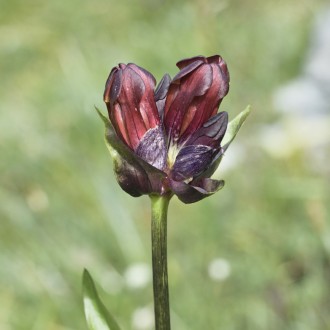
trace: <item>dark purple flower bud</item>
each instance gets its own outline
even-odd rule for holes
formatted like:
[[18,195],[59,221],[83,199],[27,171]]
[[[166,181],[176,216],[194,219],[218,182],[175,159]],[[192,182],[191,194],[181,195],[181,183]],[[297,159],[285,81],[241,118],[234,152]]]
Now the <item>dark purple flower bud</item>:
[[192,180],[205,172],[217,156],[218,159],[223,151],[220,145],[222,139],[226,131],[228,120],[228,116],[226,112],[217,113],[219,105],[223,97],[227,94],[229,87],[229,76],[226,64],[219,55],[206,58],[200,56],[180,61],[177,65],[181,70],[174,78],[170,85],[165,105],[164,124],[169,141],[168,150],[169,165],[171,168],[171,178],[176,181]]
[[[236,135],[250,110],[245,110],[229,124],[229,134],[226,134],[228,123],[228,114],[224,112],[217,113],[219,105],[229,89],[229,75],[226,64],[220,56],[216,55],[207,58],[200,56],[183,60],[177,63],[180,70],[173,80],[166,73],[155,90],[155,79],[149,72],[133,64],[120,64],[111,71],[105,87],[104,100],[107,106],[110,120],[100,114],[106,125],[106,138],[113,160],[118,182],[123,189],[134,197],[144,194],[176,194],[183,203],[193,203],[214,193],[224,186],[224,181],[218,181],[210,178],[220,163],[224,152]],[[224,137],[224,145],[221,144]]]
[[149,72],[133,64],[120,64],[112,70],[106,83],[104,95],[104,100],[107,106],[110,119],[118,135],[128,147],[132,149],[139,156],[152,165],[160,169],[164,168],[166,161],[166,150],[164,137],[156,104],[154,97],[155,79]]
[[229,74],[226,64],[220,56],[216,55],[207,58],[200,56],[180,61],[176,64],[181,70],[173,79],[170,85],[166,101],[165,108],[164,125],[171,144],[181,145],[207,121],[217,113],[219,105],[229,89]]

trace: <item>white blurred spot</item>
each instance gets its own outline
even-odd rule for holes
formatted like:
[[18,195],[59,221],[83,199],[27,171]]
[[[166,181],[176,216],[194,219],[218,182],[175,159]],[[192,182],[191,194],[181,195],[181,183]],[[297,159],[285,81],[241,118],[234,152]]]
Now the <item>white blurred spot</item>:
[[47,195],[41,188],[37,187],[36,187],[29,191],[29,192],[26,198],[27,203],[30,209],[35,212],[41,212],[48,208],[49,204],[48,196]]
[[258,139],[267,152],[276,157],[287,157],[297,151],[303,152],[306,160],[311,167],[318,171],[328,171],[328,166],[324,166],[329,155],[330,137],[329,124],[330,126],[330,91],[330,7],[326,7],[317,15],[315,24],[311,36],[309,45],[300,74],[294,79],[279,88],[274,92],[273,103],[276,110],[280,111],[283,115],[275,125],[264,127],[260,133],[260,137]]
[[133,314],[132,317],[132,328],[135,330],[150,330],[154,328],[154,313],[152,308],[148,306],[145,307],[136,309]]
[[319,146],[327,146],[330,142],[330,133],[329,129],[330,121],[330,116],[316,117],[303,118],[295,117],[290,117],[288,116],[280,123],[265,126],[260,130],[258,140],[263,148],[274,157],[288,157],[297,150],[312,150],[314,155],[315,148]]
[[307,115],[314,115],[321,113],[326,113],[328,109],[328,100],[323,96],[323,91],[317,83],[312,78],[307,76],[303,76],[296,79],[290,82],[284,86],[279,88],[274,94],[273,101],[274,107],[284,113],[296,114],[300,116]]
[[117,271],[113,270],[108,270],[110,271],[103,272],[103,275],[101,275],[100,283],[102,287],[107,293],[112,294],[116,294],[120,293],[124,285],[124,283],[123,279],[119,273]]
[[124,274],[125,282],[126,280],[126,285],[131,288],[134,289],[142,288],[148,285],[151,280],[151,270],[149,265],[144,263],[137,263],[129,266],[126,270]]
[[46,269],[46,268],[39,267],[36,269],[36,273],[39,280],[38,283],[45,289],[47,289],[51,296],[56,295],[63,296],[67,294],[69,289],[65,280],[60,272],[55,268]]
[[208,267],[208,273],[211,279],[215,281],[222,281],[226,279],[230,276],[231,272],[231,267],[228,261],[224,259],[220,258],[218,258],[211,261]]

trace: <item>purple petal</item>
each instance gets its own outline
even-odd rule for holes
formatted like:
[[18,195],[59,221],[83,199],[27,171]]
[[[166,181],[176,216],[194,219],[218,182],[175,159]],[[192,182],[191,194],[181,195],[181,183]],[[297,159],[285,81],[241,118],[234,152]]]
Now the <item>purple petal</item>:
[[148,130],[141,140],[136,150],[136,154],[139,156],[151,165],[159,169],[159,170],[163,170],[166,164],[167,152],[165,144],[164,133],[160,126]]
[[214,156],[211,163],[209,165],[196,179],[205,178],[209,178],[212,176],[219,166],[224,154],[224,150],[223,148],[219,148],[217,153]]
[[196,180],[189,184],[182,182],[178,182],[171,179],[170,184],[171,188],[181,201],[187,204],[196,202],[210,196],[221,189],[224,185],[224,181],[222,180],[219,181],[208,178],[202,178],[204,179]]
[[187,179],[196,177],[207,169],[211,163],[216,153],[217,149],[212,148],[208,146],[200,145],[190,145],[188,146],[184,146],[179,152],[177,156],[174,164],[171,170],[171,176],[174,180],[178,181],[182,181]]

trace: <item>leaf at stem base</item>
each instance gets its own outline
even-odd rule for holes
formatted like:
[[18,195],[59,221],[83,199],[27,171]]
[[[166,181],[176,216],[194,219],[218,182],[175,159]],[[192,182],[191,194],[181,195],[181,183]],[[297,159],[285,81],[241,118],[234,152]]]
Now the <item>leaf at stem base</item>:
[[121,330],[117,323],[113,317],[109,312],[99,297],[93,280],[89,272],[85,269],[83,273],[83,299],[85,316],[89,330]]

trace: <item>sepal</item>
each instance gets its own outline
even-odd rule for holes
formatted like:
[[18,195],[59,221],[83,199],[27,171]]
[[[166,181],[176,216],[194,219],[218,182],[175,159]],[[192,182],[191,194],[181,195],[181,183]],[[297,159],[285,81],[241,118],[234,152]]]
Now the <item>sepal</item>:
[[229,146],[236,136],[239,130],[243,124],[250,113],[251,109],[250,104],[248,107],[239,114],[231,121],[228,124],[228,126],[225,134],[221,144],[222,144],[224,150],[227,150]]
[[194,180],[188,184],[184,182],[180,182],[172,180],[170,180],[170,186],[173,191],[183,203],[190,204],[201,200],[212,195],[224,187],[225,182],[222,180],[216,180],[208,178],[202,178]]
[[222,140],[221,145],[223,146],[218,153],[213,159],[212,162],[207,170],[200,175],[199,177],[211,177],[217,169],[219,166],[222,160],[224,153],[228,148],[231,142],[233,141],[241,127],[250,113],[251,111],[251,107],[249,106],[232,120],[228,124],[226,132]]
[[137,155],[123,143],[116,133],[109,119],[101,113],[99,109],[95,108],[105,125],[105,137],[106,143],[114,164],[114,169],[118,183],[124,191],[134,197],[138,197],[145,194],[160,193],[161,189],[162,183],[166,176],[164,172],[149,164]]

